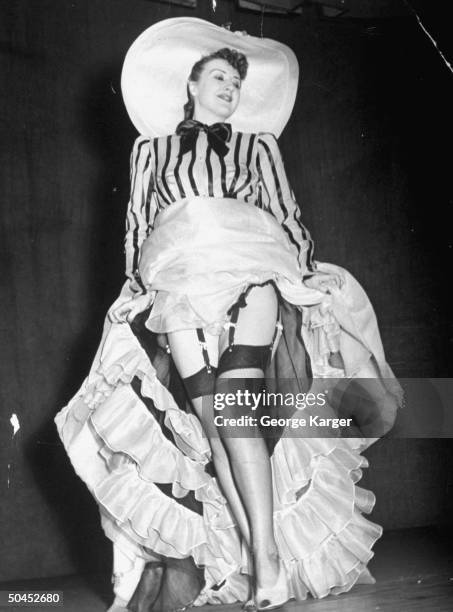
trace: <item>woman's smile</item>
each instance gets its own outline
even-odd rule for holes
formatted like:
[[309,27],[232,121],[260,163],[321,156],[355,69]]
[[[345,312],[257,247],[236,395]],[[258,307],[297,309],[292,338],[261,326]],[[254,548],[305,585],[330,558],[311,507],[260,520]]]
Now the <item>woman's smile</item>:
[[241,80],[238,71],[229,64],[226,60],[220,59],[215,59],[207,63],[198,81],[189,81],[189,88],[195,102],[194,118],[204,123],[209,124],[224,121],[233,114],[239,104],[240,96]]
[[231,94],[225,93],[220,93],[222,94],[218,94],[218,98],[219,97],[224,100],[228,102],[230,102],[232,101],[232,97]]

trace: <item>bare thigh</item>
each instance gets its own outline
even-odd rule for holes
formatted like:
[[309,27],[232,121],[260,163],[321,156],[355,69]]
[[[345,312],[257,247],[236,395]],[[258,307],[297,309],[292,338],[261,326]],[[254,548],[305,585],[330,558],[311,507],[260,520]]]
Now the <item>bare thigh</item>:
[[[167,334],[169,344],[172,358],[180,376],[184,379],[198,372],[205,367],[205,363],[200,343],[195,329],[190,329],[171,332]],[[219,336],[215,336],[205,333],[206,346],[209,357],[209,361],[212,366],[216,367],[218,363],[219,349]]]
[[[246,298],[247,305],[240,309],[234,337],[235,344],[245,344],[257,346],[270,345],[274,336],[278,307],[278,301],[274,287],[269,284],[262,287],[255,287],[251,289]],[[177,331],[168,333],[168,341],[174,363],[180,375],[183,379],[203,370],[206,366],[196,330],[195,329]],[[221,336],[215,336],[205,333],[206,346],[210,362],[215,368],[218,364],[219,356],[228,347],[228,332],[224,332]],[[214,413],[210,407],[210,403],[200,398],[195,398],[192,403],[198,416],[207,430],[211,430]],[[262,371],[249,369],[245,372],[248,376],[261,375]],[[241,376],[240,372],[236,371],[236,376]],[[212,394],[215,390],[213,383]]]
[[[271,345],[274,336],[278,310],[278,300],[274,286],[271,283],[266,285],[253,287],[249,292],[246,298],[246,306],[240,309],[234,336],[234,344],[239,344],[255,346]],[[219,349],[219,354],[222,354],[228,346],[228,333],[226,332],[220,336]]]
[[[271,343],[274,335],[278,309],[278,299],[273,285],[269,284],[262,286],[253,287],[249,292],[246,299],[246,306],[240,309],[235,331],[234,338],[234,344],[246,344],[256,346],[266,345]],[[186,378],[198,372],[205,367],[205,363],[196,330],[192,329],[172,332],[167,334],[172,357],[176,367],[181,377]],[[219,336],[211,335],[205,332],[206,346],[211,364],[216,367],[220,356],[228,346],[229,335],[226,331]]]

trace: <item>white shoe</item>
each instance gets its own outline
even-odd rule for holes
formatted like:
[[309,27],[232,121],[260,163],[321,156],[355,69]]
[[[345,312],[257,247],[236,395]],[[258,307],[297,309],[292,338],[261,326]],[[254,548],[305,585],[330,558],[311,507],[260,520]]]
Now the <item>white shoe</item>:
[[286,603],[289,599],[289,593],[286,572],[284,565],[280,562],[278,576],[276,581],[272,587],[262,588],[257,588],[256,593],[256,604],[258,612],[265,612],[278,609]]

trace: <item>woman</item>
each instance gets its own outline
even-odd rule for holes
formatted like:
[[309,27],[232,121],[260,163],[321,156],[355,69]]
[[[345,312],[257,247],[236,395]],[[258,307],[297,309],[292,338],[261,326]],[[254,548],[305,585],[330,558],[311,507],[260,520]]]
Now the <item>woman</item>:
[[[58,429],[76,469],[98,499],[105,532],[114,542],[115,599],[111,612],[127,609],[146,562],[154,580],[162,577],[162,559],[190,559],[203,570],[204,586],[192,581],[192,596],[183,603],[244,601],[249,596],[246,576],[253,572],[252,596],[247,605],[264,611],[282,606],[290,597],[322,596],[347,590],[356,582],[371,579],[365,567],[381,529],[363,518],[361,512],[371,511],[374,497],[354,485],[365,462],[358,454],[369,442],[360,438],[340,440],[331,429],[298,432],[301,437],[269,440],[250,420],[238,428],[232,419],[264,413],[240,401],[246,391],[258,398],[273,354],[274,374],[288,374],[284,366],[276,366],[282,326],[287,335],[298,305],[304,316],[302,333],[315,375],[351,376],[374,379],[362,384],[386,415],[380,434],[390,427],[397,400],[382,382],[391,373],[384,359],[373,312],[362,290],[344,270],[312,261],[312,243],[288,184],[275,137],[271,133],[234,131],[227,122],[238,108],[248,64],[245,54],[226,47],[214,50],[192,66],[184,118],[173,135],[137,138],[132,156],[131,195],[127,221],[126,254],[129,282],[111,309],[101,345],[90,375],[78,395],[57,417]],[[154,30],[165,28],[165,46],[177,27],[193,26],[204,38],[213,25],[188,19],[163,22]],[[297,348],[285,352],[306,390],[308,378],[298,369],[306,355],[300,338]],[[214,39],[249,46],[234,34],[215,28]],[[145,597],[148,608],[159,594],[154,581]],[[336,416],[324,402],[314,408],[315,415]],[[178,405],[174,379],[183,382],[184,394]],[[234,399],[223,406],[220,420],[216,401],[227,396]],[[168,377],[168,354],[176,371]],[[165,361],[155,339],[167,350]]]

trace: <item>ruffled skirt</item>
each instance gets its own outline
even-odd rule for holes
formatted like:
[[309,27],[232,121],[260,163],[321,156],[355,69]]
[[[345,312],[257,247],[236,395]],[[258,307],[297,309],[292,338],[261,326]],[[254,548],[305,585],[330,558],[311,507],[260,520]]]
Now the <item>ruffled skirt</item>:
[[[99,506],[104,532],[132,561],[136,555],[146,559],[156,555],[176,559],[190,558],[203,574],[204,585],[195,604],[242,602],[248,597],[248,561],[235,522],[212,469],[210,448],[200,423],[188,405],[170,357],[158,346],[154,332],[167,331],[173,325],[202,326],[213,331],[224,325],[227,310],[248,285],[273,280],[284,298],[283,321],[286,343],[280,343],[270,368],[274,377],[290,377],[295,365],[299,370],[295,384],[307,391],[310,383],[306,373],[309,361],[315,376],[349,376],[373,355],[383,380],[394,380],[385,359],[372,307],[358,283],[344,270],[325,264],[323,269],[340,271],[344,278],[343,288],[330,297],[304,288],[300,280],[300,271],[278,225],[252,206],[228,230],[229,255],[222,261],[221,253],[226,244],[222,236],[222,222],[215,233],[210,219],[212,241],[207,247],[203,243],[203,213],[182,205],[178,221],[189,221],[199,253],[181,238],[187,234],[183,222],[180,233],[161,222],[161,228],[143,248],[141,274],[150,291],[160,292],[165,298],[131,325],[105,322],[102,340],[89,374],[74,398],[56,415],[55,422],[74,469],[92,493]],[[375,496],[357,485],[367,461],[359,453],[371,443],[370,439],[326,437],[278,437],[270,458],[273,473],[274,529],[279,553],[286,569],[292,598],[302,599],[346,592],[358,581],[372,581],[366,566],[373,554],[371,548],[383,530],[363,516],[374,508]],[[327,358],[333,343],[341,348],[346,366],[342,372],[330,366]],[[242,234],[236,250],[231,238],[240,226]],[[273,256],[266,257],[266,240]],[[206,260],[206,247],[212,255]]]

